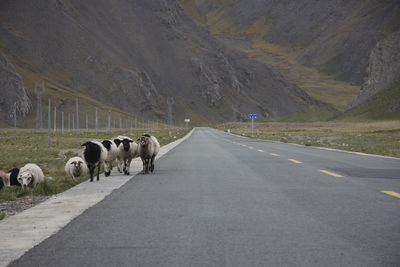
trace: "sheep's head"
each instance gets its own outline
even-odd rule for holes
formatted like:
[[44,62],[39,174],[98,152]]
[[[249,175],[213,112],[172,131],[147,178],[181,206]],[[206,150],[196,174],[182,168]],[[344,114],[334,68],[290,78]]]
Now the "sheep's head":
[[75,166],[75,168],[80,168],[80,167],[82,163],[81,161],[75,161],[71,162],[72,163],[70,164]]
[[143,146],[147,146],[149,143],[149,137],[144,135],[142,136],[138,139],[140,145]]
[[123,140],[122,141],[122,142],[124,149],[126,152],[129,151],[130,147],[130,143],[131,143],[134,141],[129,139],[125,139]]
[[119,147],[120,143],[121,145],[122,140],[118,139],[115,139],[113,140],[117,147]]
[[33,177],[32,173],[28,172],[23,172],[25,173],[21,173],[18,177],[18,181],[21,185],[23,187],[28,187],[33,181]]

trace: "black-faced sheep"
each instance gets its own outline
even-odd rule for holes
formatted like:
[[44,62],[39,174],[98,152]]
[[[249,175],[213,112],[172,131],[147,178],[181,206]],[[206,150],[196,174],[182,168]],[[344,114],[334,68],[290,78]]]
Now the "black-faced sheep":
[[105,176],[109,176],[111,172],[112,168],[112,162],[116,160],[118,152],[117,146],[115,142],[110,140],[103,140],[102,142],[103,146],[107,149],[107,157],[105,161]]
[[73,157],[68,160],[65,166],[65,171],[67,174],[67,175],[71,176],[74,181],[76,177],[79,177],[87,172],[87,166],[83,159],[79,157]]
[[85,147],[85,148],[82,154],[85,161],[89,169],[91,178],[90,179],[91,182],[93,182],[94,171],[97,166],[98,169],[97,176],[97,180],[99,180],[100,168],[102,163],[103,164],[104,163],[107,157],[107,151],[105,147],[100,142],[96,141],[89,141],[81,145]]
[[138,140],[139,141],[138,148],[138,153],[142,160],[143,164],[143,174],[145,174],[149,173],[149,169],[152,173],[154,170],[154,161],[159,151],[160,147],[160,145],[157,139],[153,136],[151,136],[147,134],[143,134]]
[[43,172],[39,166],[35,164],[32,163],[28,163],[20,169],[17,180],[22,187],[26,187],[35,188],[38,184],[44,180],[44,176]]
[[117,168],[118,172],[122,173],[123,171],[123,164],[124,166],[122,159],[120,158],[118,150],[120,145],[124,139],[129,139],[129,137],[123,136],[120,136],[113,138],[113,142],[116,144],[117,150],[117,159],[116,157],[117,164]]
[[136,157],[137,153],[137,145],[131,138],[127,137],[125,137],[121,142],[118,147],[118,149],[117,158],[121,165],[124,174],[129,175],[129,171],[131,162],[134,157]]

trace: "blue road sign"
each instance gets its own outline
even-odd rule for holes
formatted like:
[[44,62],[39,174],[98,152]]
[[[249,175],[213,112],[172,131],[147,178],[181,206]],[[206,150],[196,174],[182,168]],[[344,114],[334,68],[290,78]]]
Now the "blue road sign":
[[248,114],[248,118],[252,119],[256,119],[258,116],[257,114]]

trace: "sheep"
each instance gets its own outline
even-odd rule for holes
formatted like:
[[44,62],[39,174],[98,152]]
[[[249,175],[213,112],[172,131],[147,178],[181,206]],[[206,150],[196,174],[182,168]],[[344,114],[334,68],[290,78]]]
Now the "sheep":
[[154,170],[154,161],[159,151],[160,147],[160,145],[158,141],[155,136],[151,136],[148,134],[143,134],[138,140],[139,144],[138,145],[138,153],[142,160],[143,164],[143,174],[148,174],[150,169],[151,172],[155,171]]
[[106,160],[105,161],[105,176],[109,176],[111,174],[112,166],[112,162],[116,160],[118,152],[117,146],[115,142],[111,140],[104,140],[103,139],[102,144],[107,150],[108,151]]
[[74,181],[76,177],[80,177],[82,175],[87,172],[87,166],[83,159],[80,157],[71,157],[67,162],[65,166],[65,171],[67,174],[67,175],[71,176]]
[[9,173],[3,172],[5,171],[0,170],[0,189],[4,186],[10,186],[10,177]]
[[113,138],[113,142],[114,142],[118,150],[117,153],[117,159],[116,157],[117,164],[117,168],[120,173],[124,172],[123,171],[123,167],[124,163],[120,156],[118,152],[119,150],[119,146],[125,138],[126,139],[130,139],[129,137],[123,136],[120,136]]
[[32,163],[28,163],[20,169],[17,180],[21,185],[22,187],[26,187],[35,188],[38,184],[44,180],[44,176],[43,172],[39,166],[37,165]]
[[122,167],[124,174],[129,175],[129,171],[131,162],[133,158],[137,156],[137,145],[132,139],[128,137],[124,137],[119,146],[118,147],[118,152],[117,157],[119,161],[120,167]]
[[107,157],[107,151],[105,147],[100,142],[96,141],[89,141],[81,145],[85,147],[85,148],[82,154],[85,161],[89,169],[90,175],[90,181],[93,182],[94,171],[96,167],[98,168],[97,177],[98,182],[99,180],[100,168],[102,163],[104,163]]
[[22,185],[18,182],[17,177],[19,173],[19,169],[18,168],[14,168],[10,170],[6,174],[4,171],[0,171],[0,177],[3,182],[3,185],[7,187],[12,186],[20,186]]

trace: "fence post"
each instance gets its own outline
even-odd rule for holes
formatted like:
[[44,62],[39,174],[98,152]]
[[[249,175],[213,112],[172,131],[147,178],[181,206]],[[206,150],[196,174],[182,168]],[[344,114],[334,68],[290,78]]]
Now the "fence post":
[[62,134],[64,134],[64,112],[60,113],[62,114]]
[[13,110],[14,115],[13,113],[14,119],[14,132],[16,135],[16,131],[17,117],[17,102],[15,102],[14,105],[14,112]]
[[108,114],[108,131],[110,134],[111,130],[111,112],[109,109]]
[[71,125],[70,121],[71,123],[70,118],[70,113],[68,113],[68,131],[72,130],[71,129],[70,125],[71,127]]
[[56,116],[57,112],[56,106],[54,106],[54,135],[56,132],[56,126],[57,114]]
[[86,129],[88,132],[88,115],[86,112]]
[[50,148],[51,144],[51,101],[49,97],[48,102],[48,148]]
[[72,112],[72,127],[74,133],[75,131],[75,116]]

